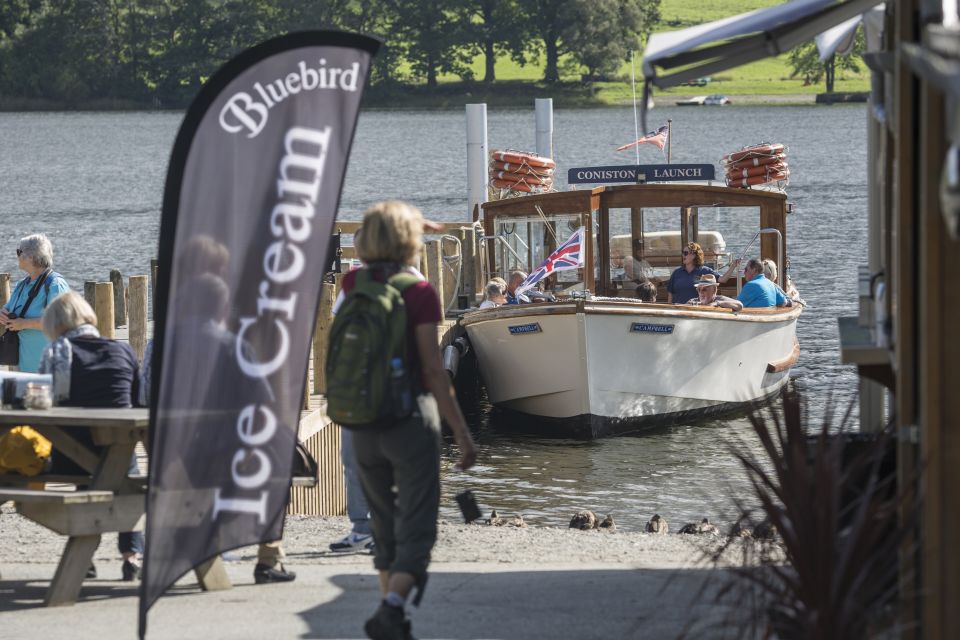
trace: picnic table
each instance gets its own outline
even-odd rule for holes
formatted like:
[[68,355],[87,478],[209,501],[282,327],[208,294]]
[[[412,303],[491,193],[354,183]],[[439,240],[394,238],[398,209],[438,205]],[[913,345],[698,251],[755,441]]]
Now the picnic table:
[[[0,475],[0,503],[14,501],[21,515],[69,538],[45,598],[46,606],[69,605],[75,602],[103,533],[138,530],[143,528],[147,482],[146,476],[128,477],[130,462],[138,442],[147,443],[149,413],[147,409],[54,407],[48,410],[34,411],[0,409],[0,434],[17,425],[28,424],[49,439],[57,451],[75,461],[87,474],[74,476],[32,476]],[[201,587],[206,590],[228,589],[231,585],[220,558],[216,558],[194,569]],[[99,451],[84,444],[71,435],[71,429],[88,428]],[[35,488],[37,483],[45,483],[43,488]]]

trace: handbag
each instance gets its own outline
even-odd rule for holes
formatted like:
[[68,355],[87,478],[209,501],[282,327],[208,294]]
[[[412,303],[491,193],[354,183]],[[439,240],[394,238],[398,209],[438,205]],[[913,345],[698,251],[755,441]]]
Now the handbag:
[[[19,352],[20,342],[18,332],[9,329],[0,336],[0,365],[17,366],[19,363]],[[18,317],[24,317],[31,304],[46,280],[50,272],[49,268],[39,277],[29,293],[27,300],[20,312]]]

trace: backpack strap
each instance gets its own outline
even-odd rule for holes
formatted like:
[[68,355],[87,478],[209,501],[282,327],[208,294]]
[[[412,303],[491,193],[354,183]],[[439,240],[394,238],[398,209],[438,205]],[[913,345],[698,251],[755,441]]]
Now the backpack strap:
[[420,278],[413,274],[406,271],[399,271],[387,279],[389,284],[403,293],[403,291],[419,282]]

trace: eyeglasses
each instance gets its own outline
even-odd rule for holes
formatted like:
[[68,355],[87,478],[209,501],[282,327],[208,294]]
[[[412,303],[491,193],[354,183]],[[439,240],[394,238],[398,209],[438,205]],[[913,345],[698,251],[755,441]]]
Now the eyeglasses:
[[686,256],[691,254],[692,252],[686,249],[685,248],[682,252],[682,256]]
[[16,254],[19,258],[21,256],[23,252],[22,249],[18,248],[16,250]]

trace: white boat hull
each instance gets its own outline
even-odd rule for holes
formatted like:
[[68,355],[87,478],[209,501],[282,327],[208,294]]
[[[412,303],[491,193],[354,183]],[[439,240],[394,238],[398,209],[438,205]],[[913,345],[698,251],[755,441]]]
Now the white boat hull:
[[597,437],[736,409],[770,396],[786,384],[795,347],[795,323],[802,309],[734,313],[686,306],[649,305],[625,301],[579,301],[554,304],[511,306],[471,313],[462,320],[478,359],[490,401],[497,406],[540,418],[554,419],[559,434],[581,437]]

